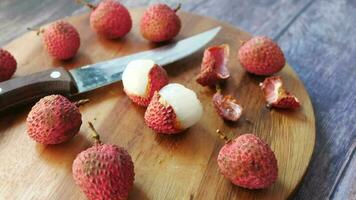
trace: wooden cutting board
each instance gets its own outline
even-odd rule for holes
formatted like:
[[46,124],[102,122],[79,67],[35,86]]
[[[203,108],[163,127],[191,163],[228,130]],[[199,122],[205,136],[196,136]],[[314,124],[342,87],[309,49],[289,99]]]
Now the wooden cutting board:
[[[72,162],[77,154],[91,145],[87,121],[92,121],[101,134],[102,141],[119,145],[125,147],[131,155],[135,166],[135,183],[129,198],[138,200],[183,199],[187,200],[198,199],[206,200],[211,199],[285,199],[291,195],[301,181],[309,163],[315,143],[315,121],[312,105],[304,86],[290,66],[286,66],[279,74],[285,81],[286,87],[300,99],[303,108],[295,111],[269,110],[265,108],[265,103],[258,85],[264,78],[251,75],[245,72],[238,63],[236,53],[241,41],[248,40],[252,36],[230,25],[207,18],[179,11],[184,26],[177,39],[181,39],[220,25],[223,29],[211,44],[229,43],[231,50],[229,68],[232,75],[225,85],[224,93],[234,95],[244,108],[243,118],[237,123],[225,123],[216,113],[211,102],[214,91],[200,86],[194,80],[199,71],[203,50],[187,58],[166,66],[171,82],[178,82],[195,91],[204,106],[204,115],[197,125],[178,135],[158,135],[145,126],[143,116],[146,109],[133,105],[123,91],[121,83],[116,83],[82,96],[82,98],[90,98],[91,102],[81,108],[83,124],[78,135],[68,142],[60,145],[46,146],[37,144],[27,136],[25,120],[30,107],[20,109],[0,117],[0,199],[32,199],[71,200],[86,199],[84,195],[74,183],[71,172]],[[63,62],[51,59],[42,48],[40,37],[31,31],[13,41],[4,47],[14,54],[18,62],[18,69],[15,76],[21,76],[46,69],[61,66],[69,69],[153,48],[158,45],[148,43],[139,34],[138,25],[143,9],[135,9],[131,11],[135,27],[125,38],[118,40],[107,40],[97,37],[89,28],[89,14],[67,18],[78,30],[81,37],[81,46],[79,52],[74,59]],[[215,132],[217,128],[224,130],[230,138],[245,133],[254,133],[265,140],[276,154],[279,168],[279,176],[277,181],[271,188],[263,190],[249,190],[234,186],[218,172],[217,155],[224,142],[219,139]],[[248,118],[253,123],[248,123],[244,118]]]

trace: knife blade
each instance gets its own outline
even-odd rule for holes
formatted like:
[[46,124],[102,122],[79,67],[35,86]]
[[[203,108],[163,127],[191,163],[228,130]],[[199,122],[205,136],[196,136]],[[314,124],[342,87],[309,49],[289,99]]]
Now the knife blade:
[[40,72],[33,74],[8,80],[0,83],[0,112],[17,105],[24,104],[35,100],[47,95],[54,94],[61,94],[69,97],[90,91],[113,83],[121,80],[122,73],[129,62],[136,59],[152,59],[156,63],[162,66],[169,64],[186,57],[192,54],[200,49],[212,40],[218,33],[222,27],[217,27],[212,29],[164,46],[150,50],[137,53],[97,63],[91,64],[67,71],[63,68],[57,68]]

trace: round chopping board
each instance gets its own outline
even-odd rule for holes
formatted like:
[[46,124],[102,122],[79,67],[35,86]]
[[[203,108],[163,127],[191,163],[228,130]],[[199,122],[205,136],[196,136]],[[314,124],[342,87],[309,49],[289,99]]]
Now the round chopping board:
[[[303,107],[295,111],[269,110],[265,107],[265,101],[258,85],[264,78],[248,74],[241,67],[237,59],[236,53],[242,41],[249,39],[251,35],[230,25],[207,18],[179,11],[183,26],[177,40],[185,38],[217,26],[222,26],[222,30],[210,45],[225,43],[231,46],[229,66],[231,76],[224,86],[223,91],[236,97],[245,110],[243,116],[238,123],[225,123],[217,114],[211,102],[214,91],[201,86],[195,82],[195,76],[199,73],[203,52],[202,50],[185,59],[176,62],[165,67],[172,82],[180,83],[196,92],[204,107],[204,115],[197,124],[180,134],[174,135],[164,135],[156,134],[145,125],[143,117],[145,109],[134,105],[124,93],[121,82],[102,88],[80,97],[92,100],[81,108],[83,124],[79,133],[70,141],[60,145],[46,146],[37,144],[27,136],[25,120],[31,106],[8,113],[0,117],[0,180],[1,184],[0,193],[1,199],[33,199],[70,200],[87,199],[73,181],[71,171],[72,162],[77,154],[91,145],[90,132],[87,122],[92,121],[101,135],[102,141],[123,146],[131,154],[135,167],[135,182],[129,198],[139,200],[152,199],[156,200],[165,199],[275,199],[285,199],[293,193],[300,182],[307,168],[313,151],[315,140],[315,121],[312,105],[304,86],[290,66],[286,66],[279,74],[284,80],[286,87],[300,99]],[[132,9],[131,13],[134,23],[133,29],[125,38],[116,40],[107,40],[96,36],[91,30],[89,24],[89,14],[67,18],[79,31],[81,38],[81,46],[77,55],[69,61],[56,61],[49,57],[42,47],[41,40],[34,32],[27,33],[3,47],[13,53],[18,62],[18,69],[15,76],[23,76],[39,71],[60,66],[69,69],[154,48],[159,45],[149,43],[140,36],[137,25],[144,9]],[[215,132],[218,127],[230,137],[235,137],[244,133],[253,133],[265,140],[271,147],[277,157],[279,170],[277,182],[270,188],[262,190],[248,190],[233,185],[218,172],[217,157],[219,150],[224,144]],[[243,119],[248,118],[250,122]]]

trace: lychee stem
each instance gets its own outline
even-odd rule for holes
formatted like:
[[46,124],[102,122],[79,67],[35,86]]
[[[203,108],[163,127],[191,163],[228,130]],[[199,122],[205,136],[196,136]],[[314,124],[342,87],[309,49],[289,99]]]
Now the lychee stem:
[[37,36],[38,35],[44,32],[46,30],[39,28],[32,28],[29,27],[25,28],[29,31],[33,31],[36,32]]
[[221,93],[221,88],[219,84],[217,84],[216,83],[215,88],[218,93]]
[[75,103],[76,106],[78,107],[83,105],[89,102],[91,100],[87,99],[82,99],[76,102]]
[[77,3],[82,4],[86,6],[92,10],[95,10],[96,8],[96,6],[90,3],[85,0],[75,0]]
[[181,7],[181,3],[179,3],[175,9],[172,11],[177,12]]
[[100,136],[96,130],[91,122],[88,122],[89,126],[89,127],[92,131],[93,133],[91,137],[94,139],[96,144],[102,144],[101,139],[100,141]]
[[224,143],[228,143],[232,140],[231,139],[227,137],[224,133],[222,133],[220,129],[218,129],[215,131],[219,134],[220,138],[224,140],[226,142]]

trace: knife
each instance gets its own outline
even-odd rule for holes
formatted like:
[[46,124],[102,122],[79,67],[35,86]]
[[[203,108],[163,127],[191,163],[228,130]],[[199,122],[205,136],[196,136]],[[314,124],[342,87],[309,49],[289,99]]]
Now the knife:
[[113,83],[121,80],[122,73],[129,62],[136,59],[151,59],[161,66],[169,64],[186,57],[192,54],[200,49],[212,40],[220,31],[221,27],[217,27],[207,31],[179,41],[151,50],[141,52],[118,58],[84,66],[74,69],[68,71],[63,68],[59,67],[25,76],[12,79],[0,83],[0,112],[16,106],[32,102],[47,95],[54,94],[61,94],[70,98],[70,97],[90,91]]

